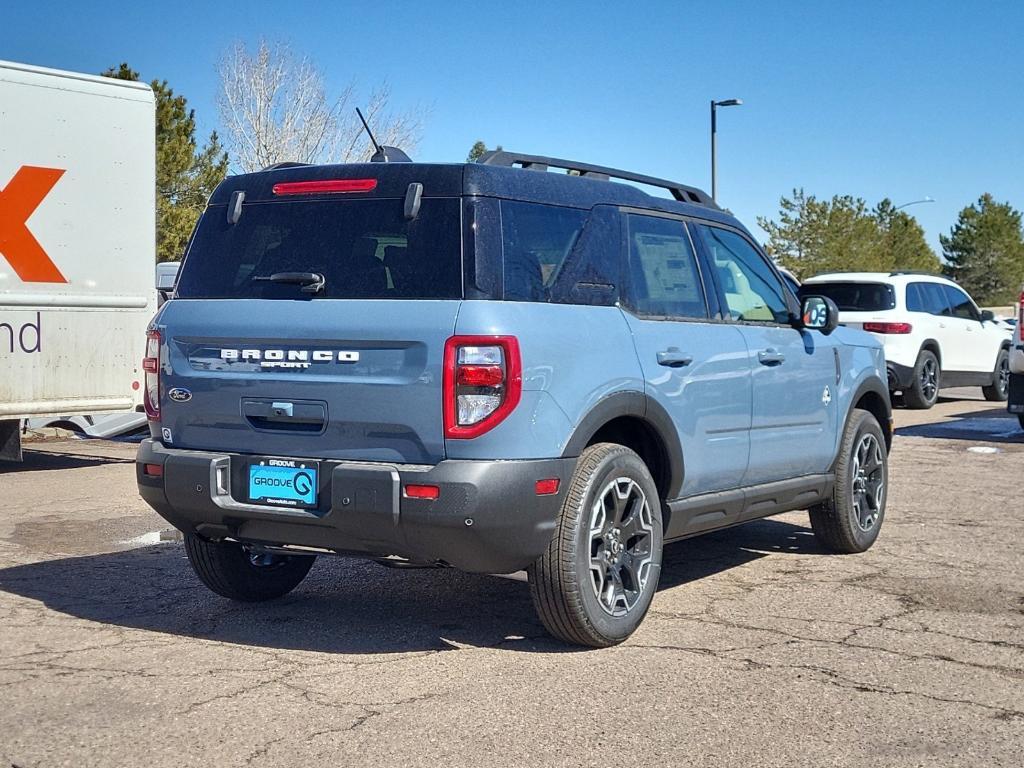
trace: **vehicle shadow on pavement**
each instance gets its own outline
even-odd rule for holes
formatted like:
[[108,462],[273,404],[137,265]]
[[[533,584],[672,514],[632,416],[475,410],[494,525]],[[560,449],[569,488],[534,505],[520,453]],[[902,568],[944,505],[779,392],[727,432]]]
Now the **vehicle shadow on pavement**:
[[[286,598],[262,604],[236,604],[207,592],[192,573],[180,543],[102,554],[51,560],[0,569],[0,591],[42,602],[51,611],[103,624],[257,647],[345,654],[393,653],[452,650],[461,645],[539,652],[576,651],[549,637],[534,613],[527,585],[524,580],[467,574],[452,570],[393,570],[370,562],[341,558],[320,558],[304,583]],[[776,520],[762,520],[739,528],[669,545],[666,549],[660,590],[677,589],[693,581],[735,568],[773,552],[818,553],[809,529]]]
[[946,420],[924,424],[904,426],[896,429],[895,434],[901,436],[961,440],[976,442],[1012,443],[1024,444],[1024,431],[1020,427],[1017,417],[1008,413],[1005,409],[990,408],[951,414]]
[[0,475],[40,471],[52,471],[64,469],[72,469],[92,467],[108,464],[134,464],[134,457],[111,457],[43,451],[36,449],[25,452],[25,460],[21,462],[13,462],[0,460]]

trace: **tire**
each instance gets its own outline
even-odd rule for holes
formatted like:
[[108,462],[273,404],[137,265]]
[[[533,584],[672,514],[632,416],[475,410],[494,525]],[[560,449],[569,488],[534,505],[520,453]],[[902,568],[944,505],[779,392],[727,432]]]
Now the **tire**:
[[1018,414],[1018,418],[1019,424],[1021,429],[1024,430],[1024,414]]
[[983,394],[987,401],[1000,402],[1004,402],[1008,399],[1009,389],[1009,357],[1007,349],[1003,348],[999,352],[994,370],[993,377],[993,383],[982,388]]
[[660,498],[649,469],[635,452],[619,444],[601,443],[588,447],[581,455],[569,486],[552,539],[545,553],[528,568],[531,596],[541,621],[552,635],[568,643],[593,647],[606,647],[620,643],[632,634],[646,614],[656,590],[661,571],[663,530]]
[[903,390],[905,404],[912,409],[930,409],[936,403],[941,382],[941,372],[938,359],[934,353],[929,350],[922,350],[919,355],[914,367],[912,385]]
[[867,411],[856,409],[851,413],[844,431],[835,471],[835,482],[831,498],[809,510],[811,527],[819,544],[830,552],[847,554],[863,552],[870,548],[877,538],[884,519],[888,486],[888,457],[883,433],[877,419]]
[[233,542],[214,542],[203,539],[193,534],[185,534],[185,548],[191,566],[204,585],[217,594],[233,600],[245,602],[260,602],[281,597],[295,588],[305,577],[312,566],[315,556],[302,556],[262,555],[248,550],[240,544]]

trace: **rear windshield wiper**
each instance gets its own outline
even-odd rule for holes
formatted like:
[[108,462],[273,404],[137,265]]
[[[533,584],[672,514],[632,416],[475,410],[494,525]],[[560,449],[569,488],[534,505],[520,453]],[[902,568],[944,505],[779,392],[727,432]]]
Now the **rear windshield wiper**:
[[325,278],[321,273],[303,272],[280,272],[265,276],[253,276],[252,281],[280,283],[281,284],[293,284],[300,285],[303,292],[315,294],[319,292],[324,288],[325,282]]

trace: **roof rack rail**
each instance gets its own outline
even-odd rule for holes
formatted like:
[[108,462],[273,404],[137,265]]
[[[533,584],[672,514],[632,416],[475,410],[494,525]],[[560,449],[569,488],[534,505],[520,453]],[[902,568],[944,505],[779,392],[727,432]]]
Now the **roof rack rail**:
[[667,189],[677,201],[719,208],[708,194],[698,188],[667,180],[612,168],[545,156],[530,155],[500,150],[496,150],[483,154],[477,162],[486,165],[511,167],[518,166],[530,170],[546,171],[550,167],[558,168],[576,172],[582,177],[603,180],[611,178]]
[[889,273],[889,277],[903,275],[920,275],[945,278],[945,276],[937,273],[925,270],[894,270]]
[[270,171],[287,168],[308,166],[311,165],[310,163],[293,161],[286,161],[275,163],[261,169],[261,172]]

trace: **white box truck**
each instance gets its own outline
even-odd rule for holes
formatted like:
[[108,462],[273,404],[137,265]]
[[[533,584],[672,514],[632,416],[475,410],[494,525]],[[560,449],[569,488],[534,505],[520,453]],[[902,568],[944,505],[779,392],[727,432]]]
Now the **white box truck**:
[[20,421],[29,417],[135,411],[140,405],[146,327],[157,306],[154,285],[155,237],[155,106],[151,88],[142,84],[0,61],[0,458],[20,459]]

